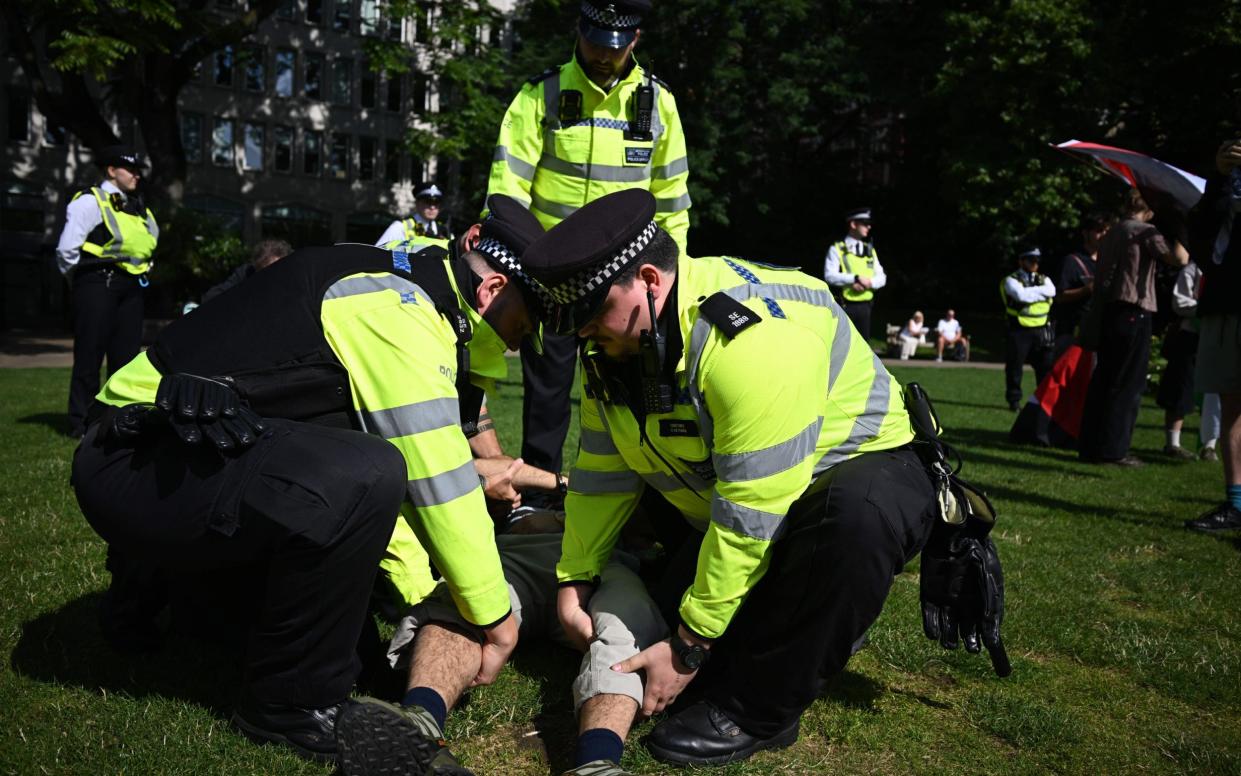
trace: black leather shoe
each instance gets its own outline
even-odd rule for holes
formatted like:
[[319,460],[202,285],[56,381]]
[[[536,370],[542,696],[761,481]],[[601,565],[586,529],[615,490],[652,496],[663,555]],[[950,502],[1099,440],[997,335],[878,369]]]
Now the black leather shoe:
[[796,741],[799,730],[799,719],[770,738],[758,738],[745,732],[714,705],[706,701],[701,701],[658,724],[648,738],[647,747],[658,760],[683,765],[715,765],[745,759],[761,750],[787,747]]
[[1220,531],[1241,530],[1241,511],[1231,506],[1230,502],[1225,502],[1217,507],[1192,520],[1187,520],[1184,524],[1187,529],[1202,532],[1212,533]]
[[237,709],[230,720],[245,736],[258,743],[276,743],[290,747],[302,757],[320,762],[335,762],[337,753],[335,734],[336,718],[342,704],[315,709],[251,702]]

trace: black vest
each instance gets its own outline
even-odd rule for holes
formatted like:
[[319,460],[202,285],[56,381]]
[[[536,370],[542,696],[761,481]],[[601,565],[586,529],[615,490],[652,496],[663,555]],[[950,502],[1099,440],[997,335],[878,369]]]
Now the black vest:
[[347,372],[327,342],[321,325],[321,307],[325,292],[341,278],[361,272],[387,273],[409,280],[423,289],[458,333],[458,391],[462,399],[463,416],[471,415],[468,406],[468,355],[465,345],[471,332],[448,276],[444,250],[432,247],[411,256],[360,244],[346,244],[333,247],[306,248],[291,254],[165,328],[147,354],[161,374],[181,372],[221,378],[233,384],[252,409],[264,417],[293,419],[340,427],[357,427]]

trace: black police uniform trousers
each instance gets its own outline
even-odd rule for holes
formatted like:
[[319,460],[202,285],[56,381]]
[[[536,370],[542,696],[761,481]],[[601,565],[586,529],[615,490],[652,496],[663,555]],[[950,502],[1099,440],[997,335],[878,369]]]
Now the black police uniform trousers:
[[[789,509],[786,531],[775,543],[769,569],[751,591],[720,639],[713,643],[709,659],[687,691],[686,701],[702,699],[712,702],[749,734],[768,738],[787,728],[822,694],[829,679],[844,668],[857,642],[878,617],[895,576],[923,547],[935,520],[935,496],[929,477],[916,454],[908,448],[862,454],[830,469]],[[684,525],[686,534],[656,587],[655,598],[668,623],[675,627],[682,595],[693,582],[702,535],[688,527],[675,509],[659,496],[643,499],[643,507],[662,504],[665,514],[650,514],[655,526]]]
[[873,300],[863,301],[852,301],[842,300],[840,304],[848,317],[865,339],[869,341],[871,330],[871,315],[873,307]]
[[1053,347],[1048,343],[1048,333],[1045,327],[1022,327],[1010,318],[1006,334],[1005,361],[1005,401],[1011,405],[1018,403],[1023,399],[1022,382],[1024,365],[1028,363],[1033,367],[1035,374],[1035,387],[1039,384],[1052,366]]
[[571,417],[570,406],[570,394],[575,377],[578,342],[576,336],[545,334],[543,340],[543,354],[539,354],[524,340],[521,349],[524,391],[523,402],[523,438],[521,456],[526,464],[559,474],[563,465],[563,449]]
[[71,293],[73,305],[74,353],[68,404],[69,431],[77,433],[85,430],[87,410],[100,388],[100,369],[106,357],[109,376],[133,359],[140,351],[144,311],[143,292],[139,277],[111,265],[96,265],[74,270],[71,284]]
[[1094,372],[1091,378],[1083,411],[1079,445],[1080,458],[1093,461],[1116,461],[1128,455],[1132,436],[1146,383],[1152,330],[1152,315],[1133,304],[1114,302],[1104,311]]
[[360,432],[271,419],[271,428],[253,447],[227,458],[206,445],[187,446],[162,429],[130,445],[98,441],[101,422],[92,424],[75,454],[72,478],[82,512],[95,531],[130,564],[161,568],[170,579],[182,575],[216,576],[224,589],[241,569],[263,568],[254,587],[232,605],[255,613],[246,639],[244,667],[247,699],[261,703],[320,708],[345,700],[362,665],[355,652],[380,560],[390,538],[405,491],[406,465],[398,450],[383,439]]

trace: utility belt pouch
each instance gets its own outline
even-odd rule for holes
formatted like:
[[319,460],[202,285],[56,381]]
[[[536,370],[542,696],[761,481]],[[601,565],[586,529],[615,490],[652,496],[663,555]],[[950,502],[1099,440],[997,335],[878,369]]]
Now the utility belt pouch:
[[957,475],[961,465],[954,468],[949,458],[956,453],[941,439],[942,427],[929,397],[917,382],[910,382],[905,389],[905,401],[915,436],[913,447],[923,464],[936,491],[937,504],[941,522],[959,526],[969,522],[971,528],[984,537],[995,523],[996,515],[993,505],[982,491]]

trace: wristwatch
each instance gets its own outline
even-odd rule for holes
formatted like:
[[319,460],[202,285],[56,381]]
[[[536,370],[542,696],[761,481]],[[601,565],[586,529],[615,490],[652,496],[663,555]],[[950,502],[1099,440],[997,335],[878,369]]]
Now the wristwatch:
[[674,633],[670,638],[670,644],[674,653],[685,667],[693,672],[697,670],[709,660],[710,653],[708,649],[700,645],[687,642]]

